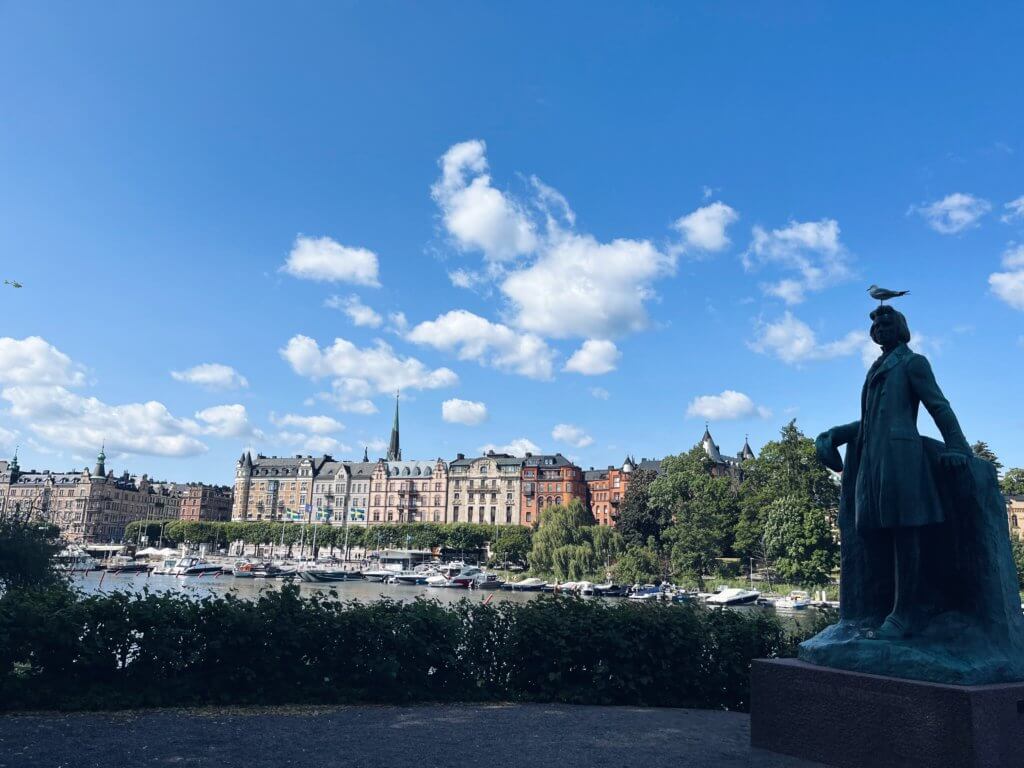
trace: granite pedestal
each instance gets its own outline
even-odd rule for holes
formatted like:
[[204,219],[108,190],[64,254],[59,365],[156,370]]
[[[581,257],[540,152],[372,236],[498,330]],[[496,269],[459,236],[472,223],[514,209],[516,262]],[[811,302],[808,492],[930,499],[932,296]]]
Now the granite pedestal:
[[1004,768],[1024,766],[1024,683],[963,686],[907,680],[822,667],[793,659],[753,661],[751,685],[751,746],[845,768]]

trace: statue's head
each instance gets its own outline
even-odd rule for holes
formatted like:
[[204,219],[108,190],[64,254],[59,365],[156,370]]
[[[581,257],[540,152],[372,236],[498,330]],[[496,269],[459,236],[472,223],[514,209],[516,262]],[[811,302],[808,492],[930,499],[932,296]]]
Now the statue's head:
[[877,344],[884,348],[889,348],[901,343],[908,343],[910,339],[910,332],[905,316],[889,305],[882,305],[871,312],[870,317],[872,321],[870,332],[871,339]]

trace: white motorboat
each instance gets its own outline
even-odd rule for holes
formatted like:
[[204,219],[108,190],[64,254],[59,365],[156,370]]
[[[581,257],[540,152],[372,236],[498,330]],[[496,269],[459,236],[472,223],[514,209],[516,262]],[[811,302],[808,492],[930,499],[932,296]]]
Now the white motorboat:
[[760,595],[759,591],[739,588],[726,588],[710,596],[705,601],[707,605],[722,606],[730,606],[754,603]]
[[154,567],[151,573],[154,575],[176,575],[175,569],[178,562],[177,557],[164,560]]
[[805,591],[795,590],[790,592],[787,596],[776,599],[773,604],[776,609],[787,610],[800,610],[805,609],[811,605],[811,600],[809,594]]
[[55,559],[58,567],[62,570],[73,572],[85,572],[100,569],[100,563],[78,546],[72,545],[59,552]]
[[374,568],[372,569],[364,570],[363,575],[368,581],[382,582],[397,574],[396,570],[385,568]]
[[635,601],[658,601],[664,599],[665,596],[662,587],[650,584],[645,585],[634,585],[627,598]]
[[222,572],[222,567],[218,564],[211,563],[202,558],[190,556],[187,556],[179,559],[173,568],[172,573],[177,576],[195,576],[208,575]]
[[515,582],[507,582],[500,587],[504,590],[515,591],[541,591],[545,585],[545,581],[541,579],[531,577]]

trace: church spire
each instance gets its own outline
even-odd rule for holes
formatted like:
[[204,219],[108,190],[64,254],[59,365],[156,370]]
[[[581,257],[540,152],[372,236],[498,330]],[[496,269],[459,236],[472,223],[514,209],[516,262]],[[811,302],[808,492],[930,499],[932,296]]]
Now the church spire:
[[387,461],[401,461],[399,422],[399,404],[400,392],[396,392],[396,398],[394,419],[387,456]]
[[369,462],[368,451],[368,447],[364,445],[364,453],[363,460],[364,464]]

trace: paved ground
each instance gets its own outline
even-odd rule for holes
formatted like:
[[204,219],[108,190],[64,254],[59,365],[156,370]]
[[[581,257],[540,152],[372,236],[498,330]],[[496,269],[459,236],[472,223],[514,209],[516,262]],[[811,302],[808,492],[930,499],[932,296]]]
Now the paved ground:
[[749,748],[749,718],[743,714],[694,710],[550,705],[431,705],[403,707],[356,707],[166,710],[127,713],[0,715],[0,768],[109,768],[159,766],[191,768],[323,768],[336,765],[348,768],[549,768],[701,767],[816,768],[815,764],[783,758]]

